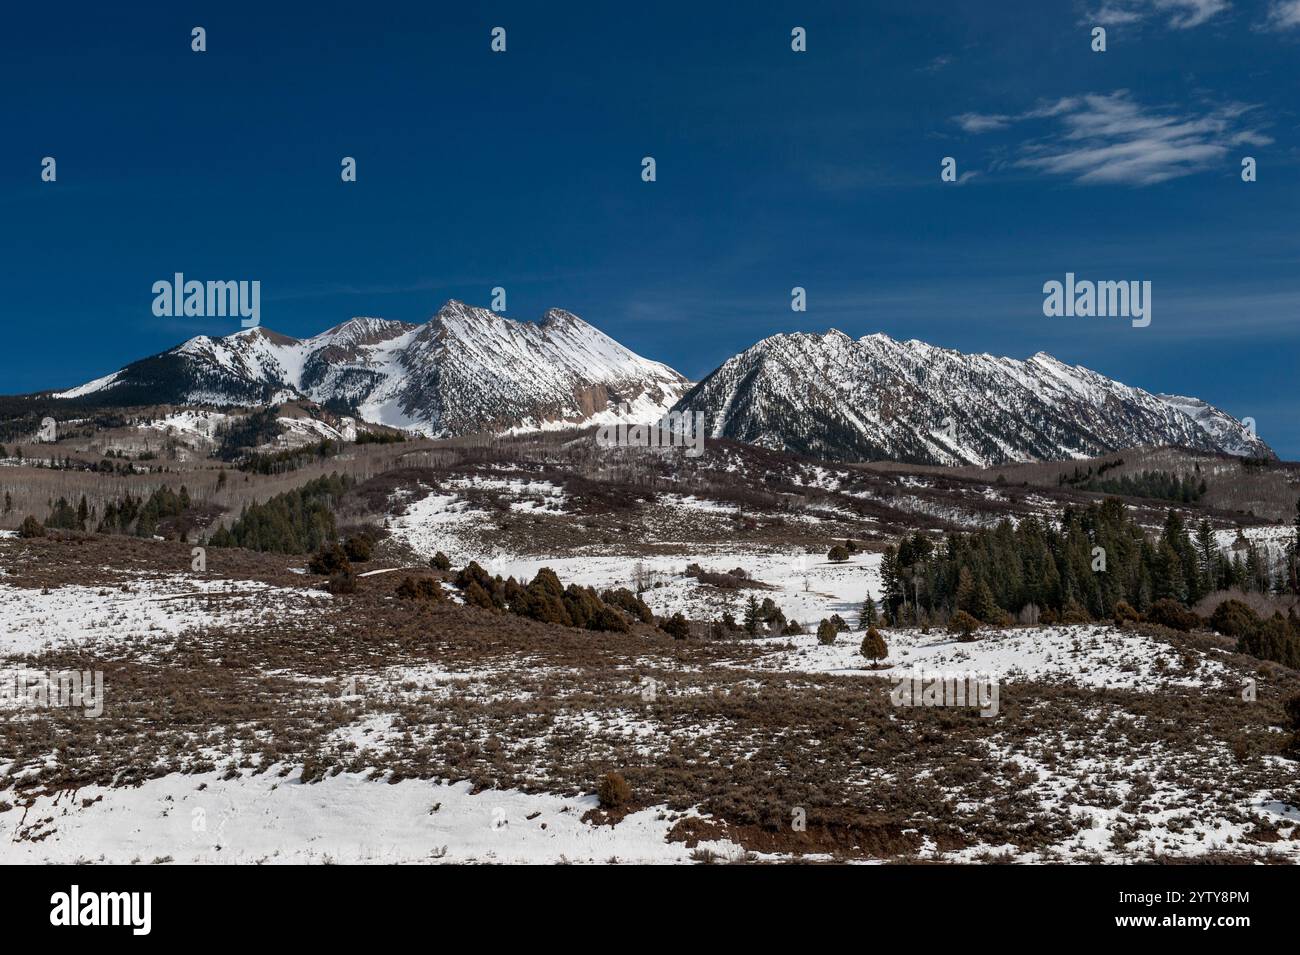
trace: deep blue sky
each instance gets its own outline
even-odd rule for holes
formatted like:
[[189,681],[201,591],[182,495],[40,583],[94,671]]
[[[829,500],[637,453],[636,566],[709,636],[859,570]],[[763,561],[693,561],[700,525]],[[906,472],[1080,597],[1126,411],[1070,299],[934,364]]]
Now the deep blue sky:
[[[0,295],[6,348],[0,350],[0,393],[74,385],[197,334],[237,331],[235,320],[155,319],[150,285],[178,270],[196,279],[260,279],[264,326],[304,336],[359,314],[423,321],[450,296],[487,306],[491,286],[506,287],[511,317],[534,320],[552,305],[572,310],[637,351],[698,378],[735,352],[774,332],[835,328],[1023,357],[1041,349],[1146,389],[1194,394],[1244,417],[1286,458],[1300,458],[1296,390],[1300,320],[1300,83],[1300,5],[1295,1],[1107,0],[1108,52],[1088,49],[1096,4],[1068,2],[563,4],[311,3],[292,13],[268,3],[11,4],[0,44]],[[1153,324],[1144,330],[1118,320],[1043,317],[1041,284],[1072,270],[1082,278],[1152,280]],[[950,154],[967,181],[940,183],[940,159]],[[57,157],[58,183],[40,183],[40,158]],[[342,156],[357,157],[359,182],[340,183]],[[789,310],[791,286],[808,288],[808,312]],[[790,29],[807,27],[809,52],[790,52]],[[1240,181],[1241,156],[1258,158],[1259,181]],[[489,30],[507,28],[508,53],[491,54]],[[190,52],[192,26],[207,27],[208,53]],[[658,182],[640,181],[641,156],[657,158]]]

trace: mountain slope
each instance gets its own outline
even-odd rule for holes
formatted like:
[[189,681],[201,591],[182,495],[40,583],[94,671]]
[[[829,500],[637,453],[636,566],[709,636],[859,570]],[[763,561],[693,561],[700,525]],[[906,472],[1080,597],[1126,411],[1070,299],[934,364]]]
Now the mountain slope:
[[981,354],[969,355],[917,341],[900,342],[880,333],[857,340],[833,330],[823,335],[801,333],[776,335],[731,358],[682,397],[675,410],[704,412],[711,434],[836,460],[891,459],[923,464],[992,464],[1089,456],[1138,445],[1178,444],[1198,449],[1273,457],[1271,450],[1227,414],[1195,399],[1155,396],[1078,366],[1068,366],[1041,352],[1024,361]]
[[218,338],[200,335],[164,353],[132,363],[119,371],[52,397],[115,405],[170,403],[256,404],[303,396],[322,403],[334,402],[355,409],[365,420],[440,435],[572,426],[620,418],[625,401],[632,420],[655,421],[684,392],[687,380],[667,366],[640,357],[571,313],[551,309],[538,324],[514,321],[490,311],[450,300],[427,324],[417,325],[375,318],[355,318],[308,339],[296,339],[259,327]]

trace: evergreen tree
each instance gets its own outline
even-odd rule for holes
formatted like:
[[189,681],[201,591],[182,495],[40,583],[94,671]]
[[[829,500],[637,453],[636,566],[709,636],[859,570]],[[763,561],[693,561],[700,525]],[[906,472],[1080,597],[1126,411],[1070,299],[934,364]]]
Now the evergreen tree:
[[973,576],[968,567],[962,566],[958,573],[958,582],[956,590],[956,608],[978,616],[975,612],[976,596],[976,586]]
[[1202,592],[1207,593],[1218,588],[1219,583],[1217,579],[1217,560],[1218,552],[1213,532],[1208,519],[1202,518],[1198,526],[1197,537],[1197,548]]
[[749,594],[743,615],[743,625],[746,632],[752,637],[757,635],[761,622],[760,605],[754,594]]
[[873,626],[877,623],[877,611],[875,602],[869,590],[868,590],[858,615],[857,630],[866,630]]
[[888,654],[886,643],[874,626],[869,626],[861,644],[860,651],[864,657],[872,660],[873,667],[878,665],[878,661],[885,658]]
[[974,602],[974,608],[971,612],[978,619],[985,623],[996,624],[1001,621],[1002,613],[994,599],[992,591],[986,580],[981,579],[976,587]]
[[898,548],[890,544],[884,553],[881,564],[881,578],[883,594],[883,610],[886,620],[892,625],[899,623],[899,608],[904,600],[903,587],[898,558]]
[[820,644],[825,645],[833,645],[836,639],[838,633],[838,629],[832,621],[828,619],[824,619],[819,622],[817,630],[817,637]]

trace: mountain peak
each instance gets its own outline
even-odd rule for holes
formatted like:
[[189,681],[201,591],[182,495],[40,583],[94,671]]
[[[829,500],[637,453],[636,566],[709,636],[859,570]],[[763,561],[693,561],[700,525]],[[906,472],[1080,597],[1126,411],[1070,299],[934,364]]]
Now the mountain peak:
[[1232,416],[1193,399],[1161,398],[1084,368],[1067,366],[1043,351],[1027,360],[961,352],[915,340],[900,342],[880,333],[853,340],[832,329],[822,335],[796,334],[767,338],[724,363],[683,397],[674,410],[704,413],[712,434],[826,459],[841,460],[895,460],[920,464],[989,466],[1018,461],[1068,459],[1147,445],[1179,445],[1207,451],[1272,456],[1268,447]]
[[243,329],[222,337],[226,339],[247,340],[261,340],[277,346],[284,346],[297,344],[299,340],[272,330],[264,326],[259,325]]
[[405,322],[375,317],[357,316],[330,328],[307,341],[324,345],[354,345],[375,344],[398,336],[417,327]]
[[575,314],[561,308],[549,308],[544,314],[540,323],[542,327],[562,326],[573,327],[590,327],[587,323]]

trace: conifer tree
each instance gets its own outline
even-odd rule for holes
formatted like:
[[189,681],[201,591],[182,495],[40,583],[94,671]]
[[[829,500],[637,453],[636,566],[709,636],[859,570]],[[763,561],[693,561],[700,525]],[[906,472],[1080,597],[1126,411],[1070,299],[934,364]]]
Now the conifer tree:
[[760,612],[760,604],[754,595],[750,594],[747,600],[743,616],[743,623],[745,631],[752,637],[757,635],[761,623]]
[[866,630],[873,626],[877,623],[877,611],[874,599],[868,589],[858,615],[857,630]]
[[879,661],[888,655],[887,646],[881,635],[874,626],[869,626],[863,639],[860,650],[863,656],[872,660],[873,666],[877,666]]

